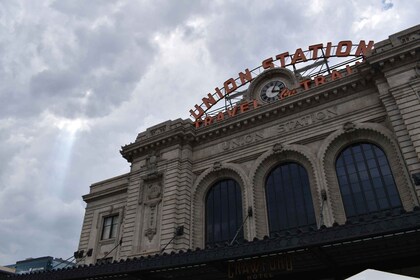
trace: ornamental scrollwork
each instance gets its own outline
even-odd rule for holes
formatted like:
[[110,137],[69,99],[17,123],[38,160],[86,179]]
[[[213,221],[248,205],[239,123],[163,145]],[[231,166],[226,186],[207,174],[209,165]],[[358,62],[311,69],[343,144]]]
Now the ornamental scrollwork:
[[346,122],[343,126],[343,130],[348,133],[351,132],[355,131],[356,129],[356,125],[352,122]]
[[285,147],[284,146],[282,143],[276,143],[275,145],[274,143],[273,149],[272,147],[274,153],[279,153],[283,152]]

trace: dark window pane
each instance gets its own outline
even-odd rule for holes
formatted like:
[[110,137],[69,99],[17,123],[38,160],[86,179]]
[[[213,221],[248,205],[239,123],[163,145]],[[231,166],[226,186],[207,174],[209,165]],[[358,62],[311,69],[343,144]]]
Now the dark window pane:
[[[206,212],[206,219],[205,223],[206,229],[206,244],[210,244],[218,242],[228,242],[232,240],[242,223],[242,212],[241,189],[237,182],[231,179],[227,179],[218,182],[211,187],[207,193],[205,210]],[[243,238],[243,229],[238,233],[238,238]]]
[[350,186],[352,193],[355,194],[361,192],[361,185],[357,182],[353,183]]
[[354,174],[349,174],[348,176],[350,180],[350,184],[352,185],[356,184],[354,185],[358,185],[359,179],[357,176],[357,174],[353,173]]
[[110,226],[105,226],[103,230],[102,239],[109,239],[110,231]]
[[270,230],[270,234],[281,231],[302,226],[315,224],[315,218],[311,193],[310,188],[308,175],[304,167],[296,163],[285,163],[274,168],[268,175],[266,181],[266,197],[268,217]]
[[353,159],[351,155],[352,154],[347,154],[349,155],[344,156],[344,159],[345,165],[352,165],[353,163]]
[[213,211],[214,219],[214,242],[217,242],[217,240],[222,240],[221,235],[221,210],[220,212],[222,201],[221,202],[220,189],[220,184],[218,184],[214,186],[214,213]]
[[392,196],[390,196],[390,199],[391,205],[393,208],[400,207],[401,205],[401,203],[400,198],[398,194]]
[[372,168],[370,169],[370,173],[372,177],[373,178],[380,177],[379,172],[380,171],[376,168]]
[[384,155],[380,155],[382,156],[377,157],[378,164],[381,166],[388,165],[388,163],[386,157]]
[[388,202],[386,198],[383,198],[378,200],[380,209],[383,210],[385,210],[389,208],[389,206]]
[[352,145],[351,150],[353,154],[360,153],[361,153],[361,146],[359,145],[355,145],[357,146],[353,146]]
[[356,154],[354,154],[355,161],[358,163],[364,161],[363,154],[360,152]]
[[370,144],[363,144],[363,149],[365,156],[366,159],[368,160],[374,157],[373,151],[370,146]]
[[382,181],[380,177],[375,177],[377,178],[372,178],[372,182],[374,189],[379,189],[383,188],[382,183]]
[[345,173],[345,168],[343,167],[337,167],[337,175],[339,176],[343,176],[347,173]]
[[338,177],[339,183],[344,185],[349,184],[348,177],[347,175],[343,175]]
[[339,186],[343,186],[339,189],[341,190],[341,193],[344,197],[344,195],[348,195],[350,194],[350,190],[349,185],[345,184]]
[[112,217],[109,217],[105,218],[104,226],[105,225],[106,226],[110,226],[112,223]]
[[349,146],[340,152],[336,161],[336,171],[341,194],[347,217],[351,217],[357,215],[361,215],[391,208],[401,208],[401,203],[392,173],[386,156],[382,149],[373,144],[367,143],[357,143]]
[[237,191],[234,184],[234,181],[231,182],[233,183],[229,185],[228,190],[228,197],[229,209],[228,213],[229,217],[229,233],[235,232],[236,230],[236,218],[237,220],[236,214],[236,210],[238,206],[237,203],[241,201],[237,201],[236,196],[236,191]]
[[102,240],[106,239],[115,238],[116,236],[118,225],[118,215],[113,215],[115,216],[105,217],[103,221],[103,225],[101,237]]
[[364,171],[360,171],[359,173],[359,177],[361,181],[364,181],[369,179],[369,177],[368,172]]
[[369,169],[374,168],[377,166],[376,161],[373,157],[372,159],[367,160],[367,164]]
[[362,162],[357,163],[357,167],[358,171],[366,171],[367,169],[366,162],[364,161]]
[[114,223],[112,227],[111,226],[110,238],[114,238],[116,237],[117,227]]
[[230,219],[229,215],[228,218],[224,219],[223,218],[228,212],[228,201],[229,203],[228,196],[228,182],[224,181],[221,184],[221,199],[226,203],[221,203],[220,208],[222,217],[221,220],[221,239],[224,240],[228,240],[229,238],[229,230],[228,223]]
[[355,209],[353,201],[351,196],[344,196],[342,197],[344,205],[347,206],[346,211],[347,215],[353,216],[357,213],[355,213]]
[[214,230],[214,218],[213,214],[214,210],[214,192],[209,192],[208,197],[207,195],[206,210],[206,235],[208,239],[207,241],[209,242],[213,242]]
[[362,188],[365,190],[369,190],[372,189],[372,183],[370,179],[370,178],[367,180],[365,180],[361,181]]
[[[389,166],[390,165],[382,165],[380,168],[382,175],[383,176],[391,174],[391,172]],[[392,178],[392,175],[391,176]]]
[[341,158],[337,160],[336,166],[338,167],[342,167],[344,164],[343,158]]

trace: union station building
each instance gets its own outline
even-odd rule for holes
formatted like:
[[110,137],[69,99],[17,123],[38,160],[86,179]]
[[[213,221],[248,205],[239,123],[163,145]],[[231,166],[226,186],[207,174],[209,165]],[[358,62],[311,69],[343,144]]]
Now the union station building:
[[337,44],[320,44],[265,59],[259,68],[240,72],[237,79],[230,78],[212,94],[206,95],[191,111],[192,118],[166,121],[139,133],[133,142],[122,147],[120,153],[131,165],[129,173],[93,184],[83,199],[87,204],[79,246],[75,256],[81,267],[21,276],[30,279],[343,279],[369,268],[420,278],[420,24],[377,43],[342,41]]

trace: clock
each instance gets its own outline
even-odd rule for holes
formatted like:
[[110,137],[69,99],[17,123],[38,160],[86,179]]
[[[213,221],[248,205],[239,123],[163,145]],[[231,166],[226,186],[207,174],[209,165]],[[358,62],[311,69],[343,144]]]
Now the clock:
[[260,93],[260,97],[262,101],[267,103],[275,101],[280,99],[279,95],[284,88],[286,87],[284,83],[282,81],[278,80],[272,80],[264,85],[261,89]]

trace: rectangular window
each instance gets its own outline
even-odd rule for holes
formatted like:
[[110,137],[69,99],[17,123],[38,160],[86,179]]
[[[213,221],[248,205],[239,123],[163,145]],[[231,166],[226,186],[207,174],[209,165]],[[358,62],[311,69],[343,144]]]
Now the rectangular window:
[[114,215],[114,216],[105,217],[103,222],[103,226],[102,231],[101,240],[104,240],[114,238],[116,237],[117,228],[118,224],[118,215]]

